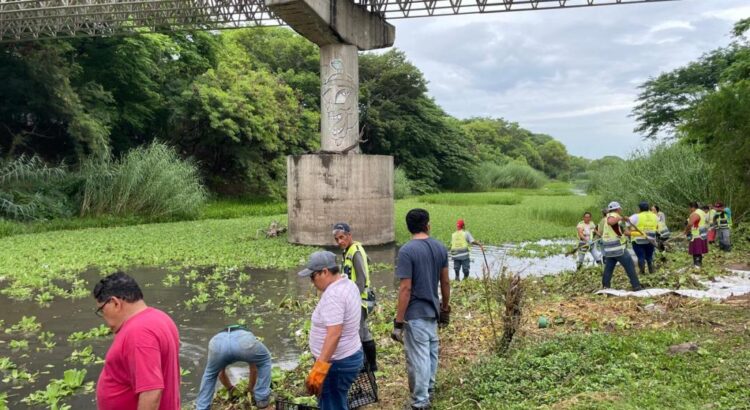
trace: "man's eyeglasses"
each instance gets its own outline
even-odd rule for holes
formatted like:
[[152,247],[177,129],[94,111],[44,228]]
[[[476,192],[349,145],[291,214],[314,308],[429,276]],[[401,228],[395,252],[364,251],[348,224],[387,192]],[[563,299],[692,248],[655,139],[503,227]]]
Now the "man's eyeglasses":
[[322,271],[315,271],[311,273],[310,277],[311,281],[315,282],[314,281],[315,277],[318,275],[322,273]]
[[95,315],[101,318],[102,316],[103,318],[103,309],[112,299],[113,298],[109,298],[100,306],[94,311]]

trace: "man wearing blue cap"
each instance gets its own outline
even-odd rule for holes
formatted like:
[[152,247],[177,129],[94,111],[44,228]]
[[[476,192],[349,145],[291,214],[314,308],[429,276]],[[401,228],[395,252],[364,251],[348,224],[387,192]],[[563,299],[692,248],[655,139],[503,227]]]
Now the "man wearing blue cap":
[[365,363],[371,371],[377,371],[376,354],[376,345],[367,323],[368,316],[375,308],[375,296],[371,287],[368,257],[361,243],[353,240],[351,228],[347,223],[340,222],[334,225],[332,232],[336,243],[343,252],[342,272],[357,285],[362,301],[362,308],[360,326],[360,336],[365,356]]

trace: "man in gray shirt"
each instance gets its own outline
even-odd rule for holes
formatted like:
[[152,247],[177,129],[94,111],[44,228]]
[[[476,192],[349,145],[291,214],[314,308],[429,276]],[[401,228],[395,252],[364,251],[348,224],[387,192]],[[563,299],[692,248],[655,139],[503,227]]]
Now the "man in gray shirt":
[[[430,237],[429,213],[423,209],[413,209],[406,214],[406,224],[413,238],[399,249],[396,276],[400,280],[396,316],[394,322],[393,339],[404,344],[405,349],[412,410],[430,408],[432,393],[434,389],[438,363],[439,340],[438,335],[438,324],[447,326],[450,309],[450,291],[447,250],[440,242]],[[438,296],[438,285],[441,291],[442,302]]]

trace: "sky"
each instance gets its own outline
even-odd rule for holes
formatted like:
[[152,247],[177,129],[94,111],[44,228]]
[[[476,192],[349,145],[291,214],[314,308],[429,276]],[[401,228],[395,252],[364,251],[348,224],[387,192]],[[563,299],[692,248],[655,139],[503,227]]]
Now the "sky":
[[502,117],[536,133],[546,133],[563,142],[571,154],[594,159],[607,155],[623,156],[647,144],[633,130],[636,125],[630,114],[638,93],[638,86],[649,78],[689,63],[708,51],[729,44],[731,27],[737,20],[750,16],[750,2],[746,0],[681,0],[672,2],[475,15],[389,20],[396,28],[395,47],[404,51],[408,59],[422,71],[429,82],[429,93],[446,112],[458,118],[478,116]]

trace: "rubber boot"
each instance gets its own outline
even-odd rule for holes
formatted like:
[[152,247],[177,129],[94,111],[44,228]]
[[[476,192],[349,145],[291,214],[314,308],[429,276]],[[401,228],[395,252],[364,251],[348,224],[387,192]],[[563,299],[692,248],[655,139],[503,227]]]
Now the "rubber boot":
[[640,261],[638,262],[639,276],[643,276],[645,273],[645,265],[646,265],[645,261]]
[[362,342],[363,349],[365,358],[365,363],[373,373],[378,370],[377,365],[376,358],[377,354],[375,340],[369,340],[371,341]]
[[656,270],[652,261],[649,261],[648,264],[648,268],[649,274],[651,274],[655,273]]

